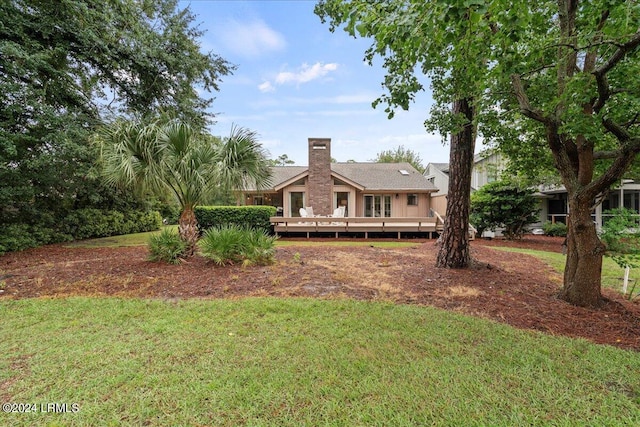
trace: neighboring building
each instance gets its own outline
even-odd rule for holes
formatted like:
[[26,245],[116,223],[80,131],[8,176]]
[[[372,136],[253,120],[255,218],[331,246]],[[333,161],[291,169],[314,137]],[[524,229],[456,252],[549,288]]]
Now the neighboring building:
[[[471,190],[472,192],[485,185],[498,179],[499,175],[506,167],[506,161],[499,153],[495,152],[490,154],[479,154],[474,157],[474,163],[472,171]],[[432,203],[433,209],[443,215],[446,213],[446,197],[448,192],[449,178],[449,163],[429,163],[426,168],[424,175],[439,191],[432,194]]]
[[[631,180],[622,180],[618,188],[613,188],[595,208],[593,214],[594,221],[599,229],[607,219],[603,212],[621,207],[621,199],[625,208],[634,210],[640,215],[640,184],[635,183]],[[567,192],[564,186],[550,186],[540,185],[534,196],[539,199],[540,219],[538,223],[532,225],[532,227],[539,227],[544,223],[548,221],[553,223],[558,222],[566,223],[566,218],[568,214],[568,203]],[[498,151],[493,153],[476,155],[474,159],[471,187],[472,192],[491,182],[497,181],[506,168],[507,161]],[[441,214],[446,213],[446,197],[448,185],[448,175],[449,169],[448,164],[440,163],[430,163],[424,176],[440,190],[432,195],[432,206]]]
[[300,217],[300,208],[312,207],[314,215],[328,216],[332,214],[337,207],[345,207],[345,217],[430,217],[431,201],[431,194],[437,191],[436,187],[408,163],[331,163],[331,140],[327,138],[308,138],[309,166],[276,166],[272,168],[273,173],[271,187],[262,191],[250,190],[243,193],[243,203],[250,205],[270,205],[278,207],[284,217]]
[[487,184],[498,180],[503,171],[506,169],[507,161],[499,152],[494,151],[489,153],[483,153],[479,154],[474,157],[474,163],[472,171],[471,183],[472,191],[480,188]]
[[[610,190],[604,197],[601,203],[597,204],[593,211],[592,216],[599,230],[606,220],[607,216],[604,212],[623,207],[627,209],[633,210],[640,215],[640,183],[636,183],[630,179],[623,179],[617,187]],[[535,195],[540,198],[540,225],[548,221],[554,223],[559,222],[566,223],[566,219],[569,214],[567,191],[564,186],[541,186]]]
[[449,163],[429,163],[426,168],[424,175],[428,181],[438,189],[438,191],[431,194],[431,201],[432,209],[442,215],[445,215],[446,211],[449,176],[448,174],[449,170]]

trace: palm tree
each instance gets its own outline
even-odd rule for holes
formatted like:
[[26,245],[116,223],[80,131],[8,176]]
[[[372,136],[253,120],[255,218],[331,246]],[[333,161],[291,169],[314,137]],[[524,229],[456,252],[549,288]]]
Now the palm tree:
[[198,237],[197,222],[194,211],[195,207],[206,200],[216,188],[240,190],[250,186],[260,188],[267,184],[270,178],[267,154],[258,142],[256,133],[241,127],[232,127],[230,136],[221,141],[208,135],[196,132],[186,123],[174,120],[164,124],[135,121],[118,121],[102,129],[96,139],[100,148],[100,157],[105,179],[110,185],[127,187],[142,191],[150,191],[156,194],[162,194],[168,191],[175,196],[181,208],[179,220],[179,235],[187,244],[187,256],[193,255]]

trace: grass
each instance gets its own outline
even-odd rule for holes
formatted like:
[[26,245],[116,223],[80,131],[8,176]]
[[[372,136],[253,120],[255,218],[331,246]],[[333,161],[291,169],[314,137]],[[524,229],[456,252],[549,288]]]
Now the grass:
[[[508,247],[494,247],[497,249],[509,252],[514,252],[526,254],[534,256],[540,259],[549,265],[561,274],[564,272],[566,256],[559,253]],[[603,258],[602,275],[602,286],[608,288],[620,291],[622,287],[622,281],[624,274],[624,269],[618,266],[610,257],[606,256]],[[640,283],[640,269],[636,268],[630,270],[629,282],[631,287],[634,282]]]
[[[147,245],[151,235],[159,233],[158,231],[147,232],[101,238],[83,240],[69,243],[64,247],[87,248],[113,247],[134,246],[142,246]],[[369,246],[383,248],[410,247],[416,247],[421,243],[396,241],[365,241],[361,240],[353,241],[333,241],[328,238],[322,242],[322,246]],[[282,240],[276,240],[276,246],[310,246],[317,245],[317,242],[296,240],[292,241]],[[177,225],[169,225],[162,228],[177,231]]]
[[0,424],[16,426],[154,426],[171,425],[194,426],[380,426],[441,425],[445,426],[584,425],[640,425],[640,354],[563,337],[553,337],[432,308],[346,300],[268,299],[159,301],[155,300],[71,298],[46,300],[36,299],[0,302],[0,401],[43,404],[53,402],[79,405],[77,413],[30,413],[0,414]]
[[[86,248],[116,247],[131,246],[142,246],[147,245],[150,237],[151,236],[160,232],[158,231],[149,231],[151,232],[136,233],[124,235],[106,237],[102,238],[89,239],[71,242],[65,245],[65,247]],[[176,225],[169,225],[167,226],[163,226],[162,229],[173,230],[177,232],[178,226]]]

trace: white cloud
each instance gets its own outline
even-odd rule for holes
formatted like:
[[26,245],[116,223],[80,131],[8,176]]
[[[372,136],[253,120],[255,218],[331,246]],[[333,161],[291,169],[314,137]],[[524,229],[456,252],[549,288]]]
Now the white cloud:
[[333,71],[337,70],[339,64],[333,63],[323,64],[318,62],[313,65],[303,64],[297,72],[280,72],[275,79],[275,83],[282,85],[283,84],[292,83],[296,84],[305,83],[322,77]]
[[271,83],[272,82],[266,81],[264,82],[258,86],[259,90],[264,93],[273,92],[275,91],[275,89]]
[[220,39],[228,49],[241,56],[252,58],[258,57],[271,52],[283,50],[286,46],[286,42],[283,36],[279,33],[270,28],[267,24],[260,20],[255,20],[247,23],[231,20],[217,33]]

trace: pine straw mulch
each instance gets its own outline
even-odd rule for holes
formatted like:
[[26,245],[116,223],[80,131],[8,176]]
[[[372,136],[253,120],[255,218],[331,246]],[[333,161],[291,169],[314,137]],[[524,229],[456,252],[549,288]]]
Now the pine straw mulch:
[[408,248],[342,247],[324,245],[278,247],[275,265],[250,267],[234,266],[217,267],[197,256],[177,266],[148,262],[146,247],[98,248],[73,248],[54,245],[0,256],[0,300],[41,297],[53,298],[72,296],[107,296],[173,299],[196,298],[239,298],[249,296],[344,298],[391,301],[395,303],[428,305],[490,319],[524,329],[532,329],[551,334],[585,338],[594,342],[640,351],[640,303],[627,301],[614,291],[602,290],[607,300],[601,309],[589,309],[572,306],[555,298],[563,278],[548,265],[531,256],[492,249],[493,245],[512,246],[561,252],[562,239],[527,235],[521,242],[475,240],[472,244],[472,254],[476,262],[473,268],[464,270],[436,269],[434,265],[437,248],[433,241],[416,241],[416,246]]

